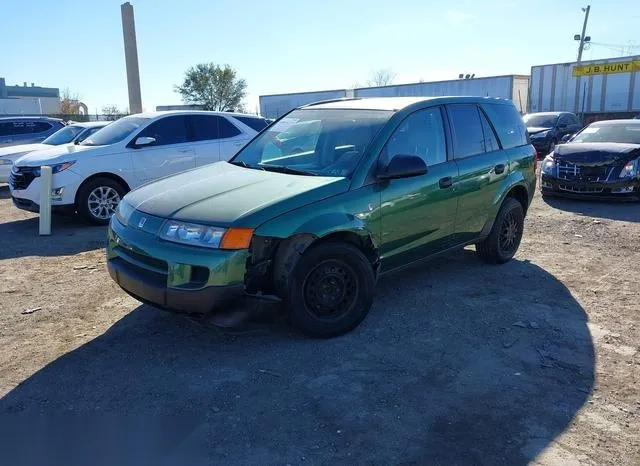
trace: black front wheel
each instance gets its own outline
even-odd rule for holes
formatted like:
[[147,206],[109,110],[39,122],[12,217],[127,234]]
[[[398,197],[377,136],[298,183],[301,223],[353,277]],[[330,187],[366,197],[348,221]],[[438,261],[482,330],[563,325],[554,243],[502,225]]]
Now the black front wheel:
[[494,224],[488,237],[476,245],[476,251],[480,258],[489,263],[495,263],[499,264],[504,263],[512,259],[516,253],[519,247],[523,233],[524,225],[524,213],[522,205],[515,198],[507,197],[504,201],[496,218]]
[[370,262],[362,252],[350,244],[338,243],[325,243],[310,247],[300,259],[293,272],[287,293],[286,302],[290,318],[294,326],[303,333],[312,337],[329,338],[343,334],[355,328],[364,319],[372,304],[375,284],[375,276]]

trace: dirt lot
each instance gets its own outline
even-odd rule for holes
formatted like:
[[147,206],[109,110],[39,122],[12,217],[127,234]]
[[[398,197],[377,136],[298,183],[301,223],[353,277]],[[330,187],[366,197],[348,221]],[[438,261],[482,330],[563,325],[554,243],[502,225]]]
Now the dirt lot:
[[[640,465],[640,206],[558,201],[547,204],[537,195],[528,216],[525,237],[516,261],[503,266],[487,266],[477,260],[471,249],[382,279],[373,311],[358,330],[330,341],[309,340],[291,332],[283,318],[265,318],[245,332],[224,331],[143,306],[120,291],[108,278],[103,255],[105,228],[88,228],[68,219],[56,219],[51,238],[38,238],[36,217],[12,208],[6,187],[0,187],[0,407],[3,429],[53,417],[63,420],[79,414],[96,418],[110,412],[131,419],[173,419],[151,425],[174,442],[161,444],[178,464],[245,464],[617,464]],[[35,450],[19,440],[0,449],[0,462],[10,465],[9,456]],[[48,440],[73,441],[71,434],[60,431]]]

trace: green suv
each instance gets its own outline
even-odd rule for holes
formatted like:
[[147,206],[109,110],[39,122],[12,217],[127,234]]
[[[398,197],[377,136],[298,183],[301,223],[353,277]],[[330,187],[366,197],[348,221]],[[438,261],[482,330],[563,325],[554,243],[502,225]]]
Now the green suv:
[[294,326],[310,336],[331,337],[350,331],[364,319],[372,304],[377,277],[382,274],[446,251],[474,244],[479,257],[490,263],[505,263],[517,252],[523,232],[523,221],[535,190],[535,154],[521,117],[510,101],[489,98],[440,97],[351,99],[315,103],[293,110],[260,133],[230,161],[211,164],[142,186],[126,195],[109,223],[107,256],[110,275],[129,295],[154,306],[178,312],[207,313],[237,305],[235,300],[280,298]]

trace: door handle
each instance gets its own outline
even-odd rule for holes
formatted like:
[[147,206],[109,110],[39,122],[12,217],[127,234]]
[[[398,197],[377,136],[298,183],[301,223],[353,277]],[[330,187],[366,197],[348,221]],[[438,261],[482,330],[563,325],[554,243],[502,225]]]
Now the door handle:
[[496,174],[500,174],[504,173],[505,169],[506,168],[504,164],[499,164],[494,167],[494,171]]
[[452,177],[448,176],[449,177],[444,177],[439,180],[439,186],[441,189],[445,189],[450,187],[453,185],[453,181]]

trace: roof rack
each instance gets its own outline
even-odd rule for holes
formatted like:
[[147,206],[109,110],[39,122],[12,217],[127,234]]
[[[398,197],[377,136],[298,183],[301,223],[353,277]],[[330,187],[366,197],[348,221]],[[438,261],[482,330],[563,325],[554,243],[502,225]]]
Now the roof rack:
[[297,108],[304,108],[317,105],[336,102],[347,101],[356,100],[360,100],[363,98],[359,97],[345,97],[341,98],[338,98],[319,101],[314,102],[303,105]]

